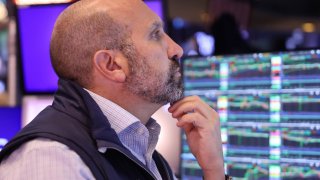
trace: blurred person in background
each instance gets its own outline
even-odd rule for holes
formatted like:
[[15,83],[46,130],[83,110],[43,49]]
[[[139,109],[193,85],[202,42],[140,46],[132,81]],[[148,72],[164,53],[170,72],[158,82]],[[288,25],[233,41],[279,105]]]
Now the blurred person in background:
[[215,42],[214,50],[214,54],[238,54],[254,52],[254,49],[251,47],[249,45],[244,38],[239,27],[238,23],[237,23],[235,18],[232,14],[228,13],[222,13],[218,18],[214,20],[210,27],[209,32],[214,38]]

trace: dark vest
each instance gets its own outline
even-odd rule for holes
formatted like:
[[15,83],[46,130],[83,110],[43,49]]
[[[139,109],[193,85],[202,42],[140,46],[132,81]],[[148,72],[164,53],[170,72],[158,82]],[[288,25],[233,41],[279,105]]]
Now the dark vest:
[[[65,144],[79,155],[83,161],[89,168],[96,179],[100,180],[107,179],[113,180],[120,179],[155,179],[148,167],[141,163],[129,150],[124,147],[118,138],[116,133],[111,127],[107,119],[98,106],[88,93],[75,83],[64,80],[59,80],[59,85],[58,90],[54,97],[54,101],[52,105],[43,110],[35,119],[24,128],[8,143],[0,153],[0,162],[18,148],[24,143],[36,138],[47,138]],[[173,174],[168,164],[165,160],[156,150],[153,155],[153,158],[163,179],[173,179]],[[106,153],[99,153],[97,142],[107,148]]]

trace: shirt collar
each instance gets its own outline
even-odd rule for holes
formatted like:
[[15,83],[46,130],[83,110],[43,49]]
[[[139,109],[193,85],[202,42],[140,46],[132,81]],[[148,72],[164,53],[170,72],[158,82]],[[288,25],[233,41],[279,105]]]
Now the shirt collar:
[[[160,125],[153,119],[151,117],[145,126],[144,126],[139,119],[115,103],[89,90],[85,89],[90,95],[98,105],[103,113],[107,118],[110,124],[112,129],[114,129],[117,134],[120,139],[122,139],[119,135],[123,132],[128,130],[132,128],[132,127],[136,128],[140,125],[140,129],[146,129],[144,132],[151,146],[150,149],[152,151],[155,149],[161,129]],[[106,151],[103,145],[101,145],[105,143],[99,141],[98,144],[99,149],[104,149],[101,151],[105,152]],[[127,142],[122,142],[126,146],[127,146]],[[151,135],[150,137],[148,136]]]
[[[85,89],[89,93],[93,99],[98,105],[103,113],[107,118],[111,126],[116,132],[118,137],[121,142],[134,156],[139,161],[148,167],[157,178],[157,179],[161,179],[161,176],[156,167],[155,163],[152,158],[153,153],[155,149],[157,143],[161,128],[160,126],[154,119],[150,118],[146,125],[142,124],[140,120],[136,117],[118,105],[111,101],[101,96],[90,91]],[[97,141],[98,147],[98,152],[105,153],[108,147],[104,146],[105,141]]]
[[115,103],[93,92],[89,90],[85,89],[91,96],[95,101],[101,109],[103,113],[108,119],[112,128],[114,129],[117,134],[121,133],[124,130],[131,125],[135,123],[140,122],[140,120],[129,112],[124,109]]

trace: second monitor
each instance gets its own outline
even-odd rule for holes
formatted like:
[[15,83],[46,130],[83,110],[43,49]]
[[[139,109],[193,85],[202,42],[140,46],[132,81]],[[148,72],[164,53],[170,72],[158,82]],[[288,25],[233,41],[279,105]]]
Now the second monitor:
[[[186,95],[198,95],[219,113],[220,119],[226,172],[235,178],[254,179],[312,179],[319,178],[320,170],[320,50],[250,54],[242,55],[218,56],[194,58],[190,57],[183,61],[183,75]],[[182,139],[181,172],[183,179],[202,179],[202,173],[199,166],[190,152],[183,134]]]

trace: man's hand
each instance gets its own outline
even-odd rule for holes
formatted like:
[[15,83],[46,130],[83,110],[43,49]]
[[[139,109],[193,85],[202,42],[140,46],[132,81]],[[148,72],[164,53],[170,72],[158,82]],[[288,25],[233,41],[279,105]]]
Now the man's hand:
[[171,114],[172,112],[172,117],[178,119],[177,126],[182,127],[185,131],[187,137],[187,141],[191,150],[191,151],[196,158],[199,164],[203,171],[205,180],[212,179],[216,180],[220,179],[224,179],[224,169],[222,149],[221,135],[220,130],[220,124],[218,114],[208,105],[197,96],[190,96],[182,99],[171,105],[172,106],[168,109]]

